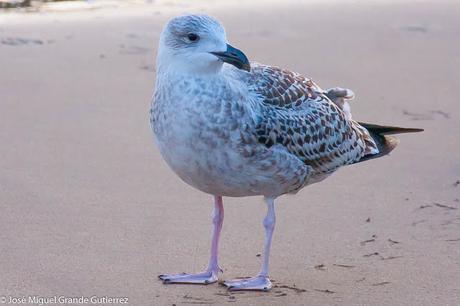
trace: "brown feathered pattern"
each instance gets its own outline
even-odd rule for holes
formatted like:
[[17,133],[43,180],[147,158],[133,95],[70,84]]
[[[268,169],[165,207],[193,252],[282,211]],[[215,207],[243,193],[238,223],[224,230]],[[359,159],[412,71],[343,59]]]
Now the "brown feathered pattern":
[[[269,147],[276,145],[284,146],[290,153],[295,155],[306,164],[311,166],[318,173],[330,173],[341,166],[354,163],[387,154],[396,145],[394,140],[380,135],[383,130],[375,130],[376,125],[363,125],[347,117],[341,108],[341,104],[333,102],[330,97],[338,97],[342,102],[346,92],[336,94],[330,91],[324,91],[311,80],[299,74],[276,67],[252,63],[250,80],[252,89],[258,93],[263,100],[262,116],[256,128],[256,135],[259,142]],[[389,131],[397,132],[413,132],[421,130],[389,127]]]

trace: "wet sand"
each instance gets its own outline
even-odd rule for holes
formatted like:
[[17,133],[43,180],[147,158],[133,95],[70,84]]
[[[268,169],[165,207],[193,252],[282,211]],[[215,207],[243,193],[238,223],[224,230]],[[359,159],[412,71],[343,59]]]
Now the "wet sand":
[[[130,305],[186,305],[190,304],[277,305],[457,305],[460,300],[460,152],[458,87],[460,78],[459,3],[454,1],[423,2],[375,1],[366,3],[330,1],[287,1],[282,4],[235,1],[219,5],[211,2],[157,1],[149,5],[141,1],[127,1],[123,5],[104,2],[88,8],[47,7],[36,13],[0,13],[0,296],[56,295],[75,296],[128,296]],[[161,27],[172,16],[185,12],[207,12],[224,22],[230,42],[258,62],[280,65],[311,77],[323,88],[338,86],[352,88],[357,97],[352,103],[353,118],[370,122],[424,128],[424,133],[400,136],[401,145],[388,157],[344,168],[324,182],[305,188],[299,195],[279,198],[277,205],[277,223],[272,250],[271,274],[276,286],[271,292],[231,293],[216,284],[205,286],[163,285],[156,279],[159,273],[199,271],[206,266],[209,252],[212,198],[184,184],[168,168],[153,145],[148,116],[155,75],[154,55]],[[223,200],[226,212],[220,250],[221,279],[250,276],[258,272],[263,241],[262,220],[266,209],[260,198],[228,198]]]

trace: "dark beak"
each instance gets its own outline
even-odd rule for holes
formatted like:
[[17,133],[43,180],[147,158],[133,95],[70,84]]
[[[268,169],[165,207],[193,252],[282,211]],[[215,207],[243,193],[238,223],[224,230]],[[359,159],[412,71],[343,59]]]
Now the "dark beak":
[[224,52],[209,52],[212,54],[216,56],[221,60],[224,62],[228,63],[238,68],[249,72],[250,70],[250,64],[248,59],[244,53],[228,44],[227,45],[227,50]]

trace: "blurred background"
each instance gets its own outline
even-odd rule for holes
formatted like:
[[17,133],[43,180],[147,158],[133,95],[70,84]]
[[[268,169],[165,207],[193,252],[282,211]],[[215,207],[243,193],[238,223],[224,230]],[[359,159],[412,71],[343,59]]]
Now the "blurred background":
[[[214,304],[259,305],[456,305],[460,299],[460,152],[458,91],[460,76],[460,1],[391,1],[294,0],[280,1],[143,0],[43,1],[0,1],[0,98],[0,296],[42,295],[91,296],[128,296],[130,305]],[[218,286],[164,286],[156,279],[159,273],[200,271],[206,265],[209,248],[211,196],[198,192],[179,180],[165,164],[154,145],[149,125],[150,101],[155,85],[155,55],[161,28],[171,17],[189,12],[210,14],[224,23],[229,41],[254,61],[280,66],[310,77],[323,88],[339,86],[353,89],[357,98],[351,102],[353,117],[364,122],[424,128],[424,133],[400,136],[401,143],[391,156],[342,169],[322,183],[310,186],[295,196],[281,197],[277,205],[278,221],[272,249],[271,272],[277,286],[271,293],[230,293]],[[261,222],[266,208],[258,198],[224,198],[226,212],[221,245],[222,279],[255,274],[259,268],[263,234]]]

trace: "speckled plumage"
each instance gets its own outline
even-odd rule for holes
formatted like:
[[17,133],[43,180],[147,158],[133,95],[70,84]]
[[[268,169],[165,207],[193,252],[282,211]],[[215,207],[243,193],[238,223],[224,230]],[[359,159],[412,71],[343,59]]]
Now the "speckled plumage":
[[336,87],[324,91],[311,80],[296,73],[275,67],[249,62],[243,52],[227,44],[224,29],[214,18],[201,15],[187,15],[175,18],[166,25],[161,35],[157,59],[157,76],[155,92],[151,110],[151,124],[160,152],[173,171],[187,183],[202,191],[214,195],[213,231],[209,264],[204,272],[193,274],[163,274],[158,277],[165,283],[178,283],[209,284],[218,280],[218,245],[224,212],[222,196],[244,196],[263,195],[267,206],[267,214],[263,223],[265,230],[264,255],[260,273],[255,277],[222,282],[231,290],[269,290],[272,286],[268,272],[270,247],[275,224],[274,199],[282,194],[296,192],[305,186],[322,180],[342,166],[388,154],[397,144],[396,138],[385,136],[390,133],[411,132],[420,130],[380,126],[353,121],[348,101],[354,97],[353,91]]
[[340,108],[327,97],[326,93],[310,80],[292,72],[274,67],[253,63],[249,73],[225,65],[218,77],[183,76],[173,74],[158,75],[157,88],[152,106],[152,125],[162,153],[169,165],[184,181],[205,192],[233,196],[263,195],[273,196],[296,191],[304,186],[321,180],[341,166],[357,162],[363,155],[377,152],[375,144],[365,129],[353,120],[348,120]]

